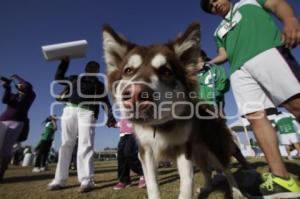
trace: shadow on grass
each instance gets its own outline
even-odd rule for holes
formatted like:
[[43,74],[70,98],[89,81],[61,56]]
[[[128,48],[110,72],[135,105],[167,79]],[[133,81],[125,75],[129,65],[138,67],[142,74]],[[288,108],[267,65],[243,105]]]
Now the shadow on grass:
[[170,183],[179,179],[179,175],[177,173],[166,177],[160,178],[158,183],[160,184],[158,185],[163,185],[169,183]]
[[300,180],[300,166],[296,163],[289,162],[285,162],[285,164],[289,173],[291,173],[297,176],[297,180]]
[[[38,181],[45,180],[54,178],[54,173],[48,173],[42,174],[38,173],[40,174],[35,174],[28,176],[20,176],[8,177],[4,177],[2,184],[3,183],[8,183],[6,184],[13,183],[23,182]],[[117,172],[117,169],[100,169],[97,168],[96,172],[95,170],[95,174],[104,173],[109,172],[107,173],[113,172]],[[73,170],[69,172],[69,176],[77,176],[77,171],[73,171]]]
[[97,170],[95,170],[95,174],[103,173],[107,173],[110,172],[108,173],[113,172],[117,172],[117,168],[113,169],[104,169],[100,168],[102,169],[97,168]]
[[37,181],[41,180],[52,179],[54,176],[54,174],[44,174],[42,175],[25,176],[8,177],[4,177],[3,183],[5,184],[12,183],[24,182]]
[[214,176],[212,180],[212,189],[209,191],[203,191],[198,195],[198,199],[204,199],[208,198],[210,194],[217,192],[222,192],[224,194],[224,198],[232,198],[232,196],[229,185],[225,177],[225,176],[217,174],[217,175]]
[[173,172],[177,172],[177,169],[175,168],[171,168],[173,169],[167,169],[159,170],[159,175],[165,175]]
[[[118,182],[116,181],[103,185],[94,187],[96,188],[94,189],[97,190],[104,189],[109,187],[113,188],[113,186]],[[111,181],[113,181],[112,179]]]

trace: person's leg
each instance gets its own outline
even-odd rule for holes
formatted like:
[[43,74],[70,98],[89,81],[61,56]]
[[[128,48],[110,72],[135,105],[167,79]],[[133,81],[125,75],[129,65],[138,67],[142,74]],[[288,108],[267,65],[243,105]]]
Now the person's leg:
[[[129,153],[130,151],[128,162],[129,168],[141,177],[139,179],[138,186],[140,188],[144,188],[146,187],[146,183],[145,180],[142,166],[140,161],[138,157],[138,145],[135,138],[133,134],[132,135],[128,135],[130,136],[128,140],[128,148],[130,148]],[[130,176],[130,173],[129,174]]]
[[0,163],[1,161],[0,172],[0,181],[2,177],[3,178],[6,168],[7,169],[12,157],[13,153],[13,146],[22,130],[23,126],[23,122],[11,121],[4,122],[4,126],[5,124],[7,128],[4,136],[2,147],[0,151],[0,156],[1,158]]
[[284,145],[287,153],[288,158],[290,159],[291,158],[290,147],[289,145]]
[[250,165],[241,152],[241,151],[238,146],[234,143],[233,142],[234,146],[234,149],[235,147],[233,155],[242,167],[244,169],[251,169],[251,166]]
[[78,140],[77,138],[75,146],[73,150],[72,155],[70,167],[70,169],[75,170],[77,169],[77,158],[78,144]]
[[77,169],[78,179],[81,184],[82,190],[83,191],[85,191],[85,187],[90,186],[88,185],[94,186],[93,178],[94,176],[93,153],[94,155],[94,143],[95,125],[95,121],[94,114],[93,112],[89,110],[79,109],[78,116],[78,141],[77,164]]
[[45,140],[45,145],[42,159],[41,166],[41,167],[45,169],[47,165],[47,162],[49,154],[50,149],[52,144],[52,140],[47,140],[46,142]]
[[289,178],[289,175],[284,164],[279,151],[278,144],[277,135],[275,130],[272,126],[270,122],[267,118],[264,111],[258,111],[254,113],[252,113],[247,115],[247,119],[249,120],[257,141],[260,147],[264,153],[269,166],[272,173],[277,176],[285,178]]
[[58,161],[55,174],[55,178],[49,186],[50,190],[53,184],[55,188],[56,184],[64,184],[68,177],[69,173],[69,167],[72,151],[75,144],[76,139],[78,130],[77,121],[77,109],[72,107],[65,107],[63,113],[61,121],[61,135],[62,143],[60,147],[59,152]]
[[45,144],[43,140],[41,140],[39,146],[36,159],[35,163],[35,167],[41,167],[41,162],[44,152],[44,146]]
[[298,122],[300,122],[300,94],[299,94],[297,95],[296,95],[286,101],[282,104],[287,110],[295,116]]
[[125,150],[125,152],[127,155],[130,169],[136,173],[140,176],[143,176],[143,171],[142,166],[138,158],[138,146],[136,141],[134,135],[129,135],[127,143],[127,150]]
[[298,158],[300,154],[300,143],[298,142],[293,144],[296,149],[298,154],[297,153]]
[[3,143],[5,136],[5,135],[7,131],[7,125],[5,125],[5,123],[1,121],[0,122],[0,149],[2,149]]
[[[129,135],[126,135],[122,137],[121,136],[120,141],[118,147],[118,175],[119,181],[125,184],[130,184],[130,169],[129,160],[128,156],[130,156],[130,152],[128,147],[129,147],[128,143],[129,139]],[[120,154],[120,158],[119,156]]]

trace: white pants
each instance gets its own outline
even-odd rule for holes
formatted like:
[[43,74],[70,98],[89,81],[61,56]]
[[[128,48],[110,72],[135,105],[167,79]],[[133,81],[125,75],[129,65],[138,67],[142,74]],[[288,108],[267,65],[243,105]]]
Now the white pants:
[[92,111],[74,107],[66,106],[63,111],[61,122],[62,136],[62,144],[59,150],[59,158],[57,166],[54,180],[59,183],[63,181],[67,180],[69,173],[69,167],[74,146],[75,145],[77,136],[78,136],[78,141],[77,164],[77,169],[78,179],[80,183],[92,180],[94,175],[93,159],[94,149],[93,151],[94,145],[95,123],[94,112]]
[[0,121],[0,158],[5,157],[9,157],[12,155],[13,149],[12,151],[13,146],[18,138],[22,130],[23,126],[23,122],[15,121]]

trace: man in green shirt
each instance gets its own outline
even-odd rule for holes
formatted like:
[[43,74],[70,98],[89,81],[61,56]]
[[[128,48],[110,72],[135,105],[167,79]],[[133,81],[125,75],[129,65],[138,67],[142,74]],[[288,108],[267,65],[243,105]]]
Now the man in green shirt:
[[37,155],[35,163],[35,167],[33,168],[32,172],[38,172],[45,171],[46,169],[46,164],[51,146],[53,141],[54,135],[55,132],[57,128],[56,121],[56,116],[52,115],[48,117],[47,117],[45,121],[43,122],[45,125],[44,131],[43,131],[40,142],[39,143],[35,149],[36,152],[37,150]]
[[295,119],[290,114],[286,113],[282,113],[278,115],[274,121],[274,126],[278,133],[280,143],[285,146],[287,154],[289,159],[293,159],[292,158],[290,154],[290,146],[293,145],[297,151],[299,156],[300,152],[300,143],[299,138],[297,132],[300,130],[299,125]]
[[[231,79],[231,85],[240,113],[246,116],[250,123],[259,144],[264,153],[272,173],[260,187],[262,195],[272,198],[276,197],[283,198],[296,198],[300,197],[300,188],[294,180],[290,178],[279,151],[276,132],[269,121],[266,116],[265,109],[279,106],[283,106],[287,109],[300,121],[300,67],[290,52],[288,48],[295,47],[300,41],[300,24],[293,11],[286,1],[282,0],[241,0],[234,5],[228,0],[201,0],[201,5],[203,10],[211,14],[217,15],[223,18],[221,23],[216,30],[215,37],[218,48],[218,55],[210,62],[217,64],[222,63],[228,60],[230,64]],[[277,27],[269,11],[276,15],[283,23],[283,31],[281,32]],[[277,77],[285,77],[280,79]]]
[[[218,116],[225,120],[226,118],[224,110],[225,103],[224,98],[225,93],[230,89],[230,83],[225,70],[223,66],[208,63],[211,60],[203,50],[201,50],[201,57],[198,59],[199,63],[196,68],[198,81],[198,99],[201,101],[213,106],[214,109],[217,110]],[[240,149],[235,141],[233,139],[234,150],[233,155],[238,161],[242,167],[242,168],[246,170],[252,168],[244,157]],[[235,133],[231,132],[234,137]]]

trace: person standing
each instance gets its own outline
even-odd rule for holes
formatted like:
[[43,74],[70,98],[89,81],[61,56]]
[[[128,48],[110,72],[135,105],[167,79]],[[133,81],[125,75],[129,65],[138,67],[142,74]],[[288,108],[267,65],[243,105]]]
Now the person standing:
[[277,130],[279,138],[280,143],[285,146],[286,151],[288,155],[288,159],[292,160],[292,157],[290,153],[290,146],[293,145],[297,151],[299,157],[300,151],[300,142],[297,131],[298,133],[300,130],[300,128],[298,123],[290,114],[286,113],[280,113],[282,114],[278,114],[274,121],[275,129]]
[[208,104],[213,106],[217,111],[218,115],[224,119],[225,119],[224,111],[225,103],[224,97],[226,92],[230,89],[230,83],[223,66],[209,63],[211,60],[203,50],[201,50],[201,56],[198,60],[198,64],[196,68],[198,84],[198,99]]
[[56,129],[57,131],[56,119],[55,115],[47,117],[45,121],[43,122],[45,125],[44,132],[43,130],[42,137],[35,150],[36,152],[37,150],[37,155],[34,168],[33,168],[32,172],[36,172],[45,171],[47,166],[46,163],[48,159],[49,152],[52,145],[53,140]]
[[[27,137],[29,129],[29,125],[28,112],[36,96],[31,84],[23,79],[19,75],[14,74],[9,79],[1,77],[1,79],[4,90],[4,94],[2,100],[3,103],[7,105],[5,110],[0,116],[0,181],[2,181],[6,170],[11,159],[13,154],[13,145],[16,143],[20,136]],[[12,93],[10,84],[13,80],[17,81],[16,88],[18,93]]]
[[[289,49],[298,45],[300,41],[300,24],[291,7],[285,0],[242,0],[234,4],[227,0],[201,0],[201,6],[204,11],[214,15],[220,16],[223,20],[217,28],[215,32],[215,38],[218,49],[218,55],[212,59],[211,63],[219,64],[229,60],[231,73],[230,80],[234,96],[240,113],[245,116],[249,121],[259,145],[264,153],[272,174],[268,176],[260,186],[261,196],[272,198],[274,197],[285,198],[300,198],[300,189],[295,180],[291,178],[284,164],[279,150],[276,132],[267,118],[266,109],[280,106],[284,107],[295,116],[300,122],[300,69],[299,65],[291,53]],[[269,13],[275,14],[283,23],[283,29],[282,34]]]
[[137,145],[134,133],[133,124],[129,121],[125,119],[121,119],[118,125],[120,128],[120,140],[118,146],[118,176],[119,182],[112,188],[115,190],[119,190],[124,189],[130,186],[131,182],[130,177],[130,170],[134,171],[136,173],[140,176],[138,186],[139,188],[143,188],[146,186],[142,168],[141,164],[138,158],[138,145]]
[[82,192],[86,192],[94,189],[95,185],[93,177],[94,177],[93,154],[94,156],[94,143],[95,127],[99,112],[99,103],[106,110],[108,117],[107,124],[108,128],[114,126],[116,122],[112,114],[110,103],[107,94],[104,93],[105,87],[103,83],[99,81],[97,76],[101,67],[96,61],[91,61],[86,64],[85,73],[79,76],[74,76],[66,77],[65,74],[69,65],[69,59],[66,58],[61,60],[55,75],[55,80],[64,81],[64,82],[68,81],[70,83],[69,92],[69,98],[66,99],[66,102],[61,119],[62,139],[62,143],[59,152],[59,158],[55,174],[55,177],[48,186],[48,190],[55,190],[63,188],[66,184],[69,173],[69,167],[74,146],[78,136],[77,168],[78,179],[81,185],[79,191]]
[[[198,98],[212,107],[217,113],[220,118],[226,121],[226,116],[224,111],[225,103],[225,93],[230,89],[230,83],[224,68],[223,66],[210,63],[211,60],[203,50],[201,50],[201,56],[198,60],[198,64],[196,68],[198,80]],[[250,165],[243,155],[238,145],[234,139],[235,134],[232,130],[231,132],[233,140],[233,156],[235,157],[244,170],[251,169]]]

